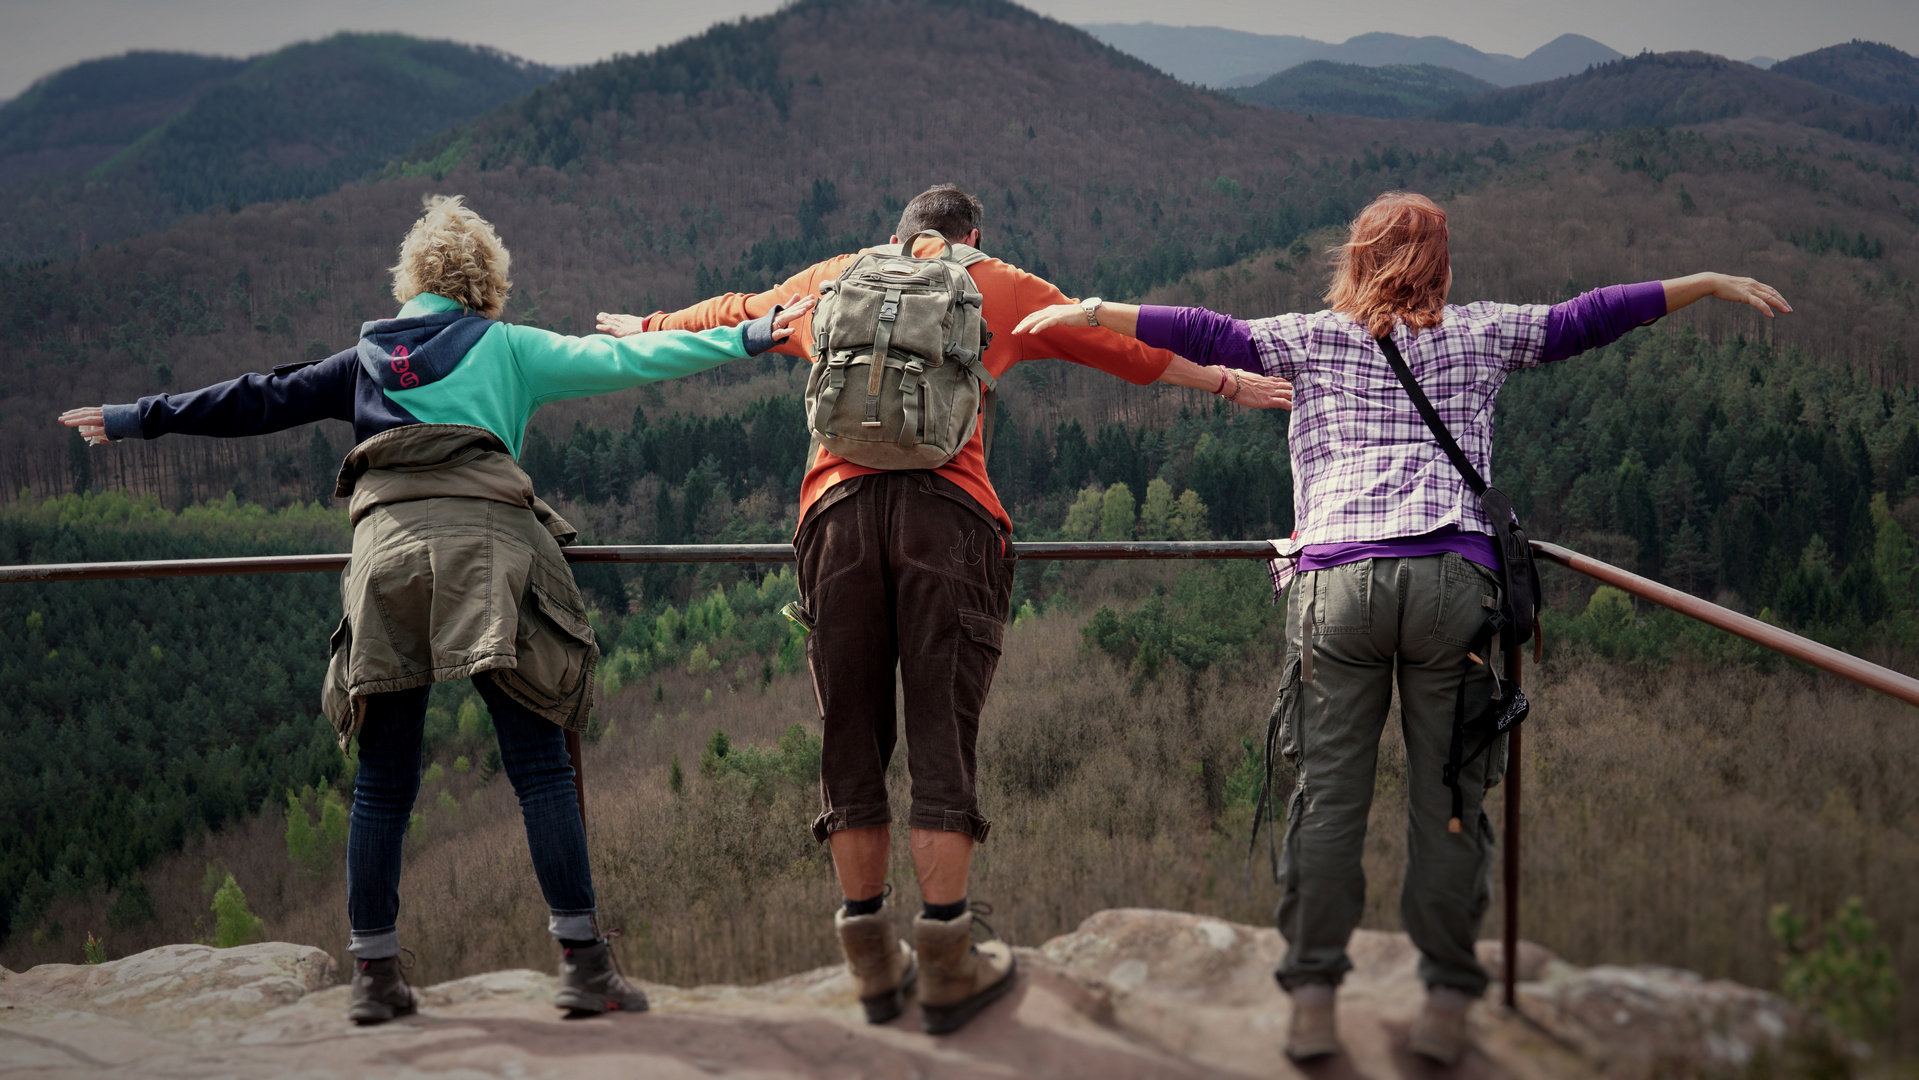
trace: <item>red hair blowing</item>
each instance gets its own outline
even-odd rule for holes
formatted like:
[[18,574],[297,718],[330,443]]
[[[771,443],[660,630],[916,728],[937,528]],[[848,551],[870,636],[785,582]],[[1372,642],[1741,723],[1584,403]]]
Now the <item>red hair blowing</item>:
[[1423,194],[1390,191],[1373,200],[1351,223],[1348,241],[1340,247],[1333,282],[1325,297],[1332,310],[1349,314],[1375,337],[1388,335],[1401,319],[1415,332],[1440,324],[1450,282],[1450,264],[1446,213]]

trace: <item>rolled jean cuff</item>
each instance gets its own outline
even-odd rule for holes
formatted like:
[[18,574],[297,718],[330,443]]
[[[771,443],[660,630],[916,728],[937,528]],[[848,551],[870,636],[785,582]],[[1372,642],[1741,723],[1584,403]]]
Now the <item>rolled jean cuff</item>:
[[549,921],[549,931],[552,937],[557,940],[583,941],[596,939],[598,934],[595,922],[596,910],[590,909],[582,912],[550,912]]
[[992,823],[975,812],[962,810],[915,807],[909,813],[908,827],[921,830],[957,832],[969,835],[976,843],[985,841]]
[[813,824],[812,829],[815,840],[822,843],[833,833],[854,829],[890,826],[892,819],[891,810],[887,802],[855,806],[830,808],[822,811]]
[[350,931],[349,953],[358,959],[375,960],[395,956],[401,950],[396,926],[382,930],[366,932]]

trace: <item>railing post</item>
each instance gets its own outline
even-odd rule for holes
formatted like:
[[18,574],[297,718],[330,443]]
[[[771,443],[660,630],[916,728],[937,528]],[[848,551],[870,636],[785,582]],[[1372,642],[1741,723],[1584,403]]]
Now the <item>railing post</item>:
[[[1508,733],[1508,758],[1504,780],[1503,824],[1502,955],[1504,1004],[1510,1009],[1516,1009],[1516,988],[1518,968],[1521,837],[1521,793],[1522,727],[1515,727]],[[1506,666],[1508,677],[1515,687],[1521,685],[1522,650],[1516,645],[1507,649]]]

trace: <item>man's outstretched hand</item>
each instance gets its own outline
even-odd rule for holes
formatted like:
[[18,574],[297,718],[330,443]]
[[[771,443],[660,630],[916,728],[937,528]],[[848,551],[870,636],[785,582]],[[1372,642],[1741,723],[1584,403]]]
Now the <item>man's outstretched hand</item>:
[[[596,331],[616,337],[626,337],[645,332],[647,316],[601,312],[596,317]],[[817,302],[817,295],[790,300],[773,322],[773,337],[776,342],[784,342],[792,335],[794,323],[812,309]]]
[[105,434],[103,408],[98,406],[69,409],[58,417],[59,422],[67,426],[77,429],[88,444],[105,444],[110,441]]

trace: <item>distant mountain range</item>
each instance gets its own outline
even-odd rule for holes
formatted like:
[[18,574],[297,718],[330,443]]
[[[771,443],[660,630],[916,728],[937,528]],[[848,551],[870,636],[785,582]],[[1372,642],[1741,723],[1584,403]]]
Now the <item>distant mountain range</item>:
[[1390,65],[1429,65],[1454,69],[1495,86],[1514,86],[1575,74],[1592,65],[1620,58],[1623,54],[1595,40],[1576,34],[1564,34],[1523,57],[1487,53],[1441,36],[1414,37],[1388,33],[1367,33],[1336,44],[1298,36],[1258,34],[1212,27],[1175,27],[1151,23],[1108,24],[1083,24],[1082,28],[1099,40],[1139,58],[1184,81],[1220,88],[1252,86],[1279,72],[1316,59],[1371,68]]
[[[1858,66],[1822,56],[1827,50],[1780,62],[1768,71],[1706,53],[1647,53],[1601,65],[1579,75],[1500,90],[1451,104],[1431,114],[1437,120],[1521,126],[1596,129],[1670,127],[1743,117],[1806,125],[1866,141],[1919,149],[1919,120],[1910,86],[1897,77],[1919,70],[1919,60],[1886,46],[1874,46],[1889,53],[1872,66]],[[1814,83],[1807,74],[1828,80]]]

